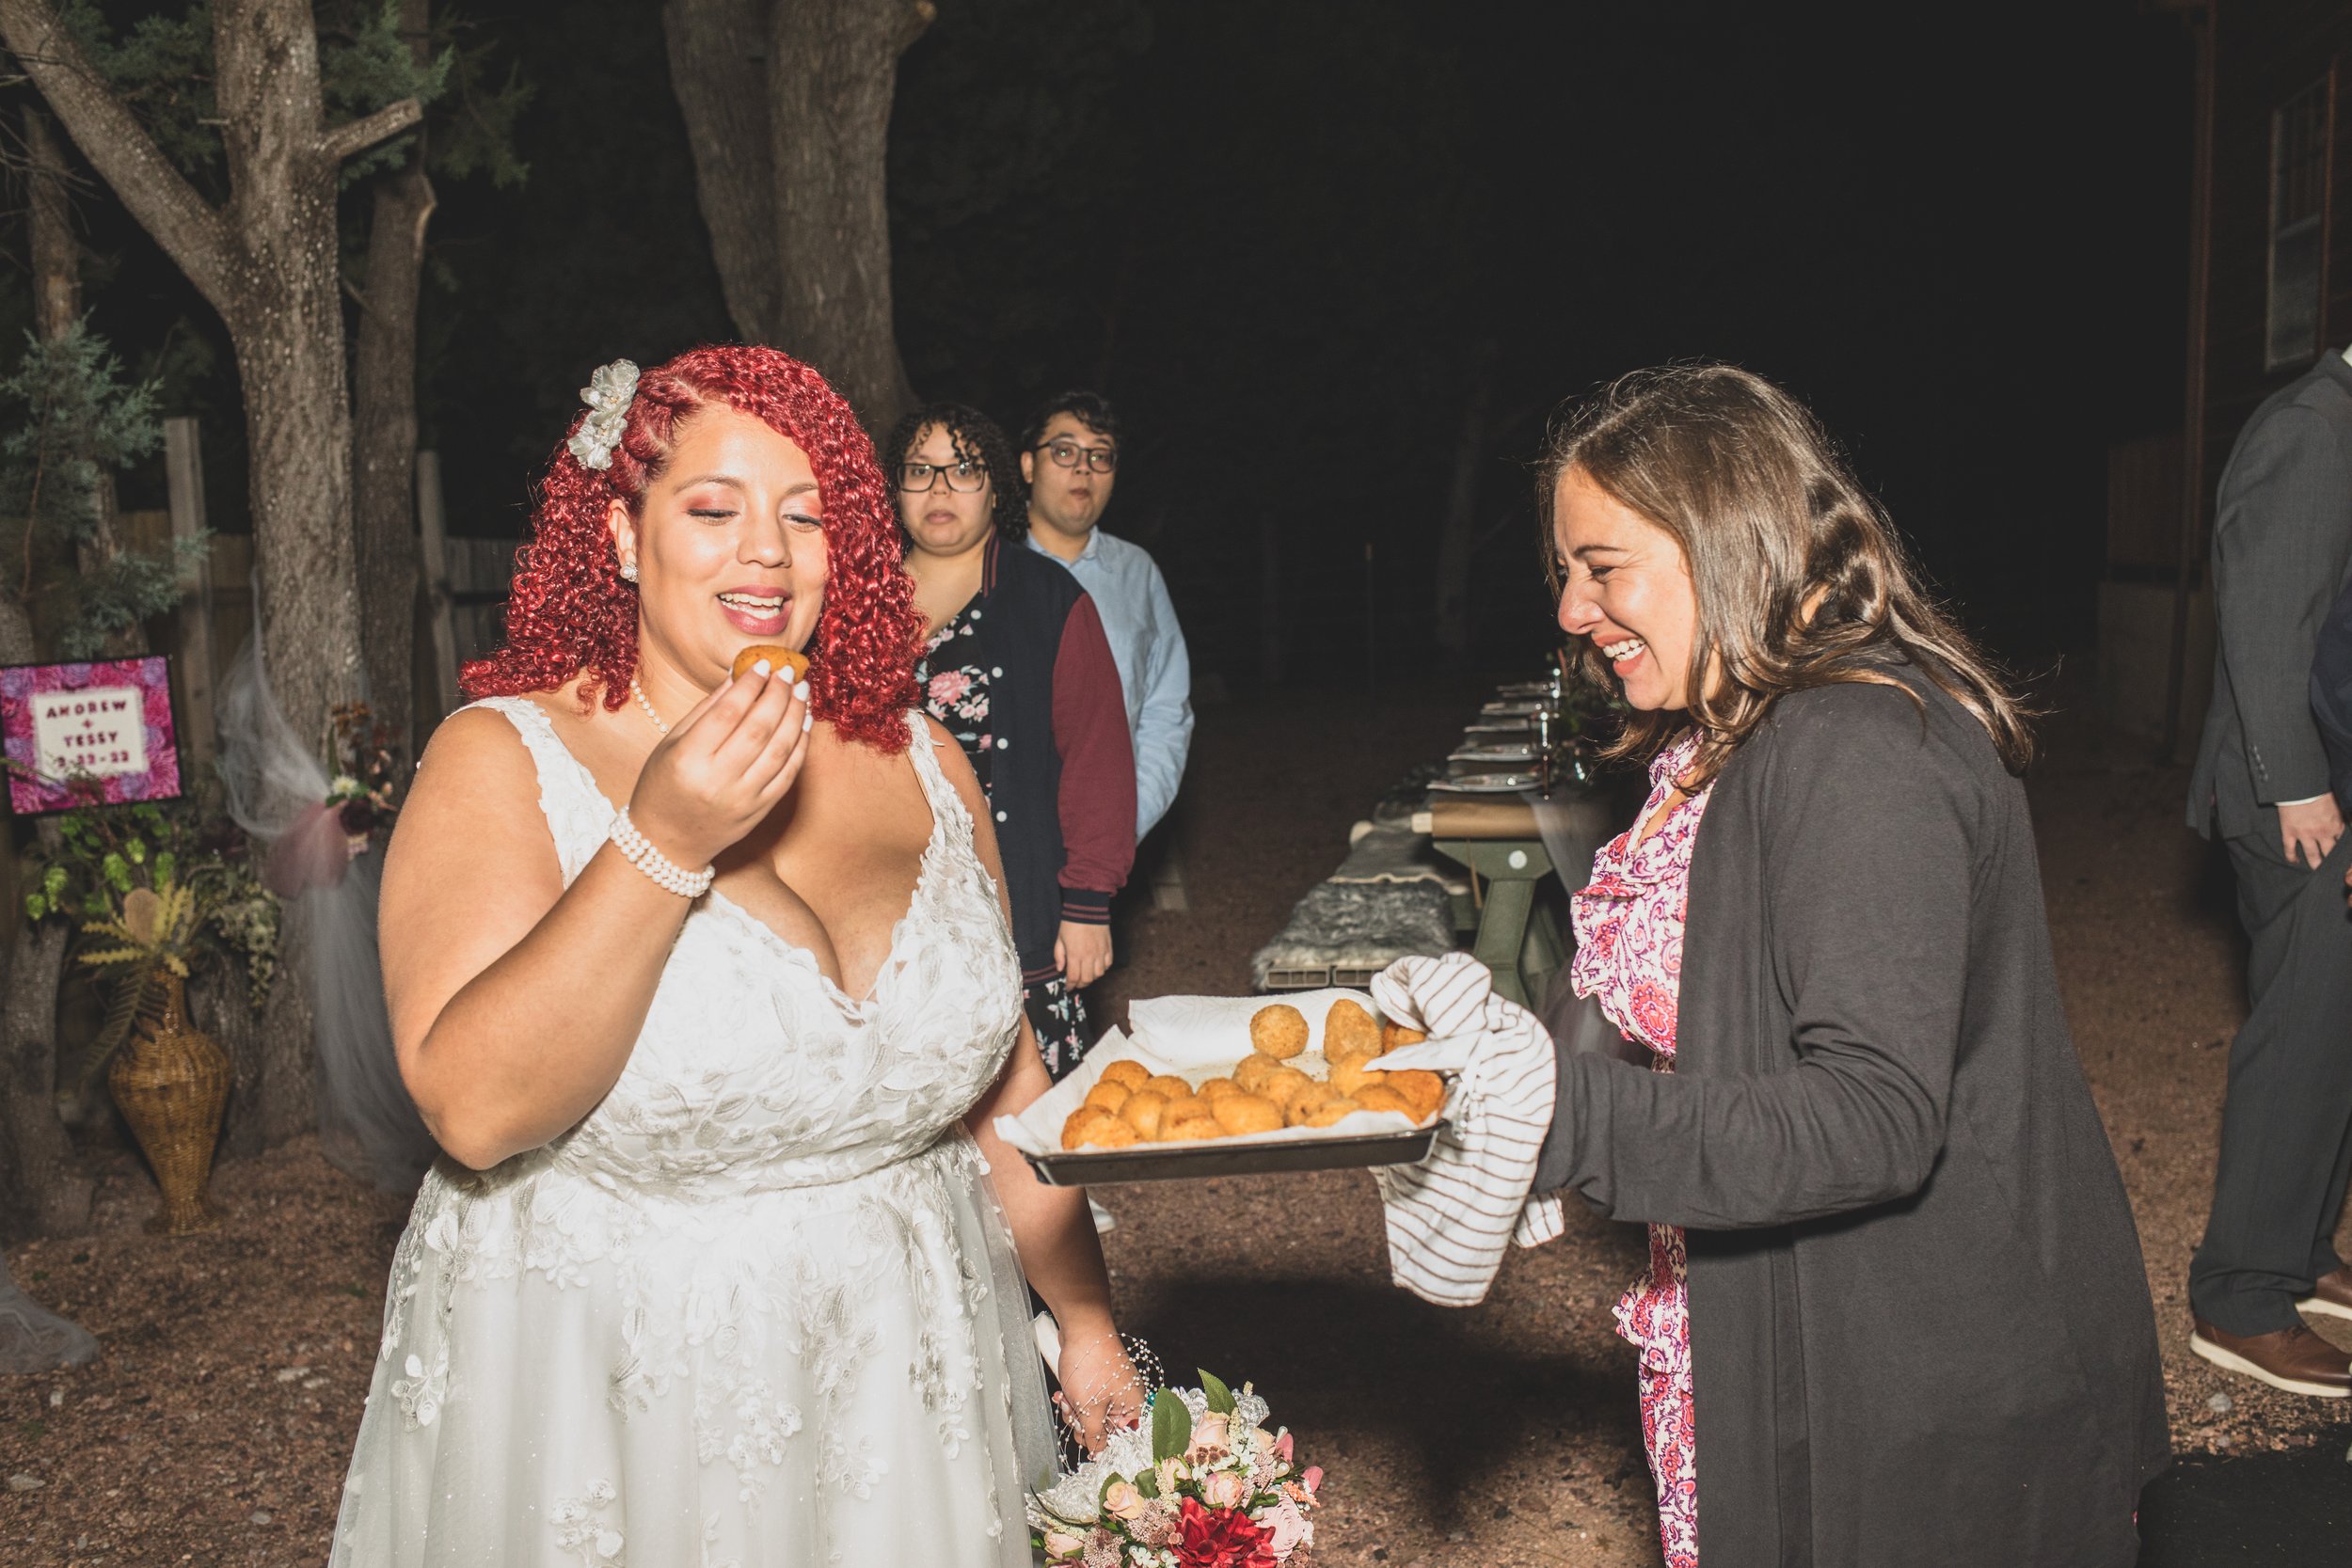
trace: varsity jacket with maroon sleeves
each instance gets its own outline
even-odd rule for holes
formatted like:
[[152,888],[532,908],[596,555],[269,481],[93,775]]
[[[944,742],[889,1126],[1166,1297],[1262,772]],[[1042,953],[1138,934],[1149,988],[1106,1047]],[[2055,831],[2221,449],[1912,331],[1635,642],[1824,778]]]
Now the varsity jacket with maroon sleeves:
[[1093,601],[1059,562],[993,536],[988,544],[971,656],[990,669],[989,791],[1025,982],[1057,974],[1053,952],[1061,921],[1107,925],[1111,898],[1126,881],[1135,855],[1136,773],[1119,673]]

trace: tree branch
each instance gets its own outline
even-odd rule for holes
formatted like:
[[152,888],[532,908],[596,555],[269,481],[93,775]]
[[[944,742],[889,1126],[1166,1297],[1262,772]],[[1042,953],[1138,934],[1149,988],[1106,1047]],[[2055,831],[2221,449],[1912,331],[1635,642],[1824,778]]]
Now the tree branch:
[[83,153],[133,214],[217,310],[229,315],[237,248],[228,223],[175,168],[68,34],[50,0],[0,0],[0,35]]
[[933,0],[913,0],[903,20],[896,44],[896,54],[902,55],[927,31],[937,17],[937,8]]
[[325,131],[320,143],[321,152],[336,165],[415,126],[422,120],[421,105],[416,98],[408,98],[394,103],[367,116]]

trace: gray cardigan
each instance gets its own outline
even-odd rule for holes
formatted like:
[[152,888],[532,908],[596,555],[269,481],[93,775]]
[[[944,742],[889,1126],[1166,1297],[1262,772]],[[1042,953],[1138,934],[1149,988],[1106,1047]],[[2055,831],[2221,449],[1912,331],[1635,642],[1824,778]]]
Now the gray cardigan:
[[1708,1568],[2131,1567],[2139,1488],[2169,1457],[2153,1311],[2132,1213],[2062,1017],[2026,796],[1978,724],[1953,701],[1901,667],[1926,706],[1886,686],[1839,685],[1788,696],[1723,769],[1698,832],[1690,889],[1675,1073],[1655,1073],[1597,1053],[1566,1054],[1538,1187],[1574,1189],[1612,1217],[1688,1227],[1700,1535]]

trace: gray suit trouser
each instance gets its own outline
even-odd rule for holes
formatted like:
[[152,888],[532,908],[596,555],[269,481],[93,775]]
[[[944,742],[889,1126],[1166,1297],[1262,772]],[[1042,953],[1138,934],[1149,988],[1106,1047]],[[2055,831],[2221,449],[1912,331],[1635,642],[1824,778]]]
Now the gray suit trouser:
[[2284,859],[2276,811],[2265,808],[2256,832],[2226,841],[2235,877],[2240,918],[2252,944],[2249,961],[2249,1015],[2232,1045],[2215,1196],[2206,1231],[2190,1268],[2189,1292],[2193,1312],[2229,1334],[2250,1336],[2289,1328],[2300,1321],[2293,1304],[2341,1263],[2331,1241],[2352,1171],[2352,914],[2347,914],[2344,873],[2352,859],[2352,832],[2346,832],[2317,872]]

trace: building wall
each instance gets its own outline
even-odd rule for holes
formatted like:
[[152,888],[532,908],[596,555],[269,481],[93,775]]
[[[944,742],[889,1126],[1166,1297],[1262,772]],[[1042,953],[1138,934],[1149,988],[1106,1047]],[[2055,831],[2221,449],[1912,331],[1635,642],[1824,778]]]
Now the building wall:
[[2313,83],[2328,83],[2329,164],[2323,233],[2321,341],[2340,348],[2352,335],[2352,0],[2216,0],[2213,29],[2214,71],[2213,169],[2201,507],[2209,526],[2215,486],[2238,431],[2263,399],[2307,370],[2308,362],[2274,372],[2264,369],[2270,247],[2272,112]]

